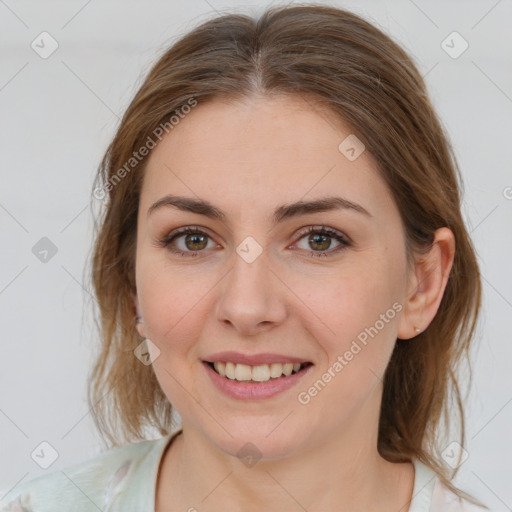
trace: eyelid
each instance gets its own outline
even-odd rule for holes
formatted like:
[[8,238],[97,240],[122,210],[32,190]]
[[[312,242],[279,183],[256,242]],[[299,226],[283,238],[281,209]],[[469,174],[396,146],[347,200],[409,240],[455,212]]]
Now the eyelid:
[[331,227],[324,225],[309,225],[299,230],[295,233],[294,237],[299,237],[300,240],[304,236],[310,233],[320,232],[324,232],[330,236],[341,239],[347,244],[351,244],[353,243],[350,237],[343,232]]
[[196,225],[187,225],[174,229],[168,233],[163,236],[157,238],[156,245],[159,247],[164,247],[168,245],[172,242],[177,238],[182,235],[190,234],[190,232],[194,233],[203,234],[216,243],[215,237],[210,234],[209,229],[202,226]]

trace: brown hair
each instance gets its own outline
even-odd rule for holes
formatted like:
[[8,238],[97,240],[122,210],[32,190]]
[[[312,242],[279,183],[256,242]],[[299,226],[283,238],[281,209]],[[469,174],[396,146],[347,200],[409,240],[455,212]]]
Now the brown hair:
[[406,238],[409,265],[432,245],[434,230],[447,225],[454,233],[456,245],[455,259],[439,310],[428,328],[411,341],[398,340],[385,374],[378,438],[378,453],[391,462],[406,462],[415,457],[435,471],[448,488],[476,503],[470,496],[452,486],[450,472],[440,454],[448,443],[439,439],[441,425],[449,426],[452,400],[460,417],[460,444],[465,445],[464,412],[456,372],[465,355],[471,378],[469,351],[477,323],[481,300],[481,282],[475,252],[461,214],[461,177],[452,148],[427,95],[425,84],[410,56],[387,35],[357,15],[329,6],[302,5],[270,8],[256,20],[246,15],[223,15],[201,24],[167,49],[149,73],[125,113],[119,127],[102,160],[95,185],[108,192],[102,214],[97,224],[92,266],[92,280],[98,303],[102,343],[90,377],[88,399],[96,426],[112,446],[145,438],[144,427],[156,427],[163,436],[170,432],[172,407],[161,389],[150,366],[143,365],[132,353],[141,341],[135,327],[135,312],[131,293],[135,292],[135,254],[139,197],[147,157],[133,163],[130,159],[171,115],[194,100],[199,104],[217,98],[234,100],[255,95],[297,94],[310,100],[347,122],[375,159],[400,211]]

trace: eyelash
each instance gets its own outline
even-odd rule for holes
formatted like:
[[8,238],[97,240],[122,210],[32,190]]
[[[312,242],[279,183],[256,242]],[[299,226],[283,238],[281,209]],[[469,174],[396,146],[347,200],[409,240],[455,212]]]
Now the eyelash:
[[[298,241],[311,233],[325,235],[338,241],[341,244],[333,250],[323,251],[310,251],[309,256],[314,258],[317,257],[329,257],[342,251],[352,245],[347,237],[341,233],[331,228],[324,226],[310,226],[305,229],[300,231]],[[188,234],[194,234],[205,235],[211,239],[207,233],[198,227],[194,226],[189,226],[174,231],[157,242],[157,246],[163,248],[167,248],[173,253],[185,257],[197,257],[202,250],[198,251],[184,251],[177,249],[170,248],[172,242],[181,236]]]

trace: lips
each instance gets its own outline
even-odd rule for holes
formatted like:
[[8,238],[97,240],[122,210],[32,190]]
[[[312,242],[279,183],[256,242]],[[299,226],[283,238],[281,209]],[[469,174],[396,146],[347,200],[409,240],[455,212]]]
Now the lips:
[[[308,363],[300,366],[299,370],[295,373],[287,375],[283,374],[279,377],[258,381],[252,380],[255,376],[251,373],[251,380],[242,380],[231,379],[226,376],[223,376],[214,369],[214,365],[220,366],[221,362],[210,363],[203,361],[203,365],[210,380],[218,390],[228,397],[239,400],[268,399],[285,392],[299,383],[313,368],[313,363]],[[284,364],[272,363],[277,365],[283,368]],[[247,366],[252,372],[254,367]],[[293,363],[288,363],[292,368],[293,372]],[[267,375],[259,375],[263,379]],[[242,364],[235,366],[245,366]]]

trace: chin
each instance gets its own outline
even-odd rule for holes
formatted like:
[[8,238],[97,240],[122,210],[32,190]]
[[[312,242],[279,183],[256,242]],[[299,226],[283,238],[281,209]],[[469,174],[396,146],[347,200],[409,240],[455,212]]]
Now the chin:
[[239,424],[231,423],[225,426],[227,432],[219,427],[212,435],[208,435],[209,428],[205,433],[211,443],[217,446],[219,450],[238,458],[260,459],[269,460],[285,458],[293,454],[300,449],[300,445],[304,442],[305,436],[304,432],[290,432],[290,425],[284,425],[288,420],[279,425],[283,418],[268,420],[260,422],[255,421],[248,425],[245,417],[244,421]]

